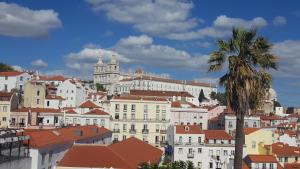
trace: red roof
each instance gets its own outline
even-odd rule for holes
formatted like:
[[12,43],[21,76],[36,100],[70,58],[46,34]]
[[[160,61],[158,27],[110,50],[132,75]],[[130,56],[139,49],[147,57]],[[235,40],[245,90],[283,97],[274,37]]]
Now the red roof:
[[289,146],[289,145],[279,142],[275,143],[273,143],[272,146],[272,153],[279,157],[291,157],[298,156],[299,158],[300,154],[300,147]]
[[58,164],[58,166],[71,167],[98,168],[111,168],[136,169],[140,163],[144,162],[157,163],[159,162],[163,152],[159,149],[152,146],[138,139],[132,137],[125,140],[108,146],[98,145],[77,145],[73,147],[68,151],[64,157]]
[[185,105],[184,104],[189,106],[191,108],[197,108],[197,106],[192,103],[183,101],[175,101],[171,103],[171,107],[175,107],[179,108],[183,106],[181,105]]
[[64,81],[66,78],[63,76],[59,75],[55,75],[55,76],[48,77],[47,80],[50,81]]
[[145,96],[151,96],[168,97],[178,96],[185,97],[192,97],[194,96],[187,92],[170,91],[161,91],[145,90],[130,90],[130,94],[132,95]]
[[14,112],[27,112],[32,111],[30,112],[45,113],[62,113],[62,110],[58,109],[50,108],[30,108],[25,107],[18,109],[14,110]]
[[300,163],[285,163],[284,168],[285,169],[300,169]]
[[54,100],[65,100],[63,97],[54,95],[49,95],[45,97],[47,98],[45,99]]
[[0,76],[17,76],[22,74],[25,72],[11,71],[9,72],[0,72]]
[[245,135],[248,135],[256,131],[260,130],[260,128],[244,128],[244,131]]
[[251,163],[277,163],[277,160],[275,156],[271,155],[247,155],[246,159],[250,160]]
[[64,113],[71,114],[77,114],[77,113],[74,109],[70,109],[68,110]]
[[113,97],[113,99],[124,100],[139,100],[154,101],[167,101],[167,99],[159,97],[147,97],[132,95],[119,95],[121,96],[117,96]]
[[287,120],[287,118],[274,115],[270,116],[262,115],[261,117],[260,115],[261,120]]
[[0,91],[0,101],[10,101],[11,98],[14,93],[12,92],[6,92]]
[[100,108],[100,107],[96,105],[96,104],[89,100],[86,101],[79,106],[81,108]]
[[226,134],[225,130],[204,130],[205,135],[205,139],[208,140],[216,139],[217,140],[233,140],[233,137],[227,133]]
[[24,134],[30,136],[30,141],[29,143],[31,147],[39,148],[41,147],[45,147],[58,144],[69,143],[67,142],[72,143],[72,142],[86,139],[99,136],[111,131],[103,127],[91,126],[81,126],[79,127],[71,127],[55,129],[34,129],[28,130],[30,129],[25,130]]
[[201,130],[201,128],[197,125],[176,125],[176,134],[204,134],[203,130]]
[[98,109],[93,109],[95,110],[91,110],[90,112],[85,113],[85,115],[108,115],[110,114],[106,112]]

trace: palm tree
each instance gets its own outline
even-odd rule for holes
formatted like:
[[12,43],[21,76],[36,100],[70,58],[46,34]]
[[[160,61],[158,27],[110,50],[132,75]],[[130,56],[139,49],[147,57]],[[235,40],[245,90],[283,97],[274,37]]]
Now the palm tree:
[[226,41],[226,40],[217,40],[218,50],[212,52],[209,61],[209,72],[217,71],[221,71],[225,65],[228,66],[225,74],[219,80],[220,85],[225,88],[225,93],[228,106],[236,113],[236,126],[235,145],[234,168],[237,169],[242,169],[242,163],[243,147],[245,139],[244,132],[244,118],[245,114],[249,114],[250,110],[256,110],[261,104],[262,99],[270,87],[272,79],[271,75],[267,71],[270,69],[277,69],[277,59],[270,51],[272,45],[263,37],[257,36],[256,30],[247,30],[240,28],[233,28],[232,33],[232,37]]

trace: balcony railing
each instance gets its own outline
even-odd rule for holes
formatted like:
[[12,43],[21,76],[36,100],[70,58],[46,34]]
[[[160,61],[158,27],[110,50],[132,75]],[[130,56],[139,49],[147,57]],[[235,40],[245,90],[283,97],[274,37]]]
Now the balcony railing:
[[162,134],[166,134],[167,132],[167,130],[160,130],[161,135]]
[[188,153],[187,156],[187,158],[194,158],[194,153]]
[[129,132],[131,134],[136,134],[136,130],[134,129],[130,129]]
[[113,129],[113,133],[120,133],[120,129]]
[[149,132],[149,130],[147,129],[142,129],[142,133],[144,134],[148,134]]
[[113,121],[124,122],[133,122],[131,121],[140,122],[150,122],[165,123],[169,123],[170,121],[169,119],[167,120],[158,119],[154,118],[151,119],[151,118],[144,119],[144,118],[139,119],[135,118],[131,118],[123,119],[117,118],[119,119],[114,118],[116,119],[113,119]]

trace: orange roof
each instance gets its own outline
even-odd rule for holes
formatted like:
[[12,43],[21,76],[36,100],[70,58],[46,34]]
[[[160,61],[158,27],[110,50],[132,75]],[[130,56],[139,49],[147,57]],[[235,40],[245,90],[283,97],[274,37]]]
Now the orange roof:
[[45,97],[47,98],[45,99],[54,100],[65,100],[63,97],[54,95],[49,95]]
[[204,134],[203,129],[202,131],[198,125],[176,125],[176,134]]
[[100,135],[102,135],[108,132],[110,132],[109,130],[103,127],[91,126],[82,126],[78,127],[71,127],[55,129],[30,129],[32,130],[27,129],[26,128],[24,134],[30,136],[30,143],[29,141],[30,146],[36,148],[45,147],[58,144],[69,143],[67,142],[72,143],[72,142],[86,139],[96,137]]
[[130,94],[132,95],[145,96],[151,96],[168,97],[178,96],[185,97],[192,97],[194,96],[187,92],[170,91],[161,91],[145,90],[130,90]]
[[85,115],[108,115],[110,114],[106,112],[98,109],[93,109],[95,110],[91,110],[90,112],[85,113]]
[[245,135],[248,135],[256,131],[260,130],[260,128],[244,128],[244,131]]
[[30,112],[45,113],[62,113],[62,110],[58,109],[50,108],[34,108],[25,107],[18,109],[14,110],[14,112],[27,112],[32,111]]
[[276,157],[272,155],[247,155],[245,158],[246,164],[248,160],[252,163],[277,163]]
[[76,145],[72,147],[58,164],[58,166],[71,167],[97,168],[113,168],[134,169],[138,168],[138,165],[143,162],[158,163],[162,155],[162,151],[161,150],[133,137],[125,140],[108,146],[98,145]]
[[287,118],[286,117],[282,117],[274,115],[270,116],[263,115],[259,117],[262,119],[260,120],[287,120]]
[[49,77],[46,79],[49,81],[64,81],[66,78],[64,76],[60,75],[57,75]]
[[0,76],[17,76],[24,73],[25,72],[12,71],[8,71],[10,72],[0,72]]
[[299,158],[300,154],[300,148],[298,147],[290,146],[286,144],[279,142],[275,143],[273,143],[272,146],[272,153],[279,157],[291,157],[298,156]]
[[114,96],[113,99],[124,100],[139,100],[154,101],[167,101],[167,99],[159,97],[147,97],[132,95],[121,95],[119,96]]
[[6,92],[0,91],[0,101],[10,101],[11,98],[14,93],[10,92]]
[[74,109],[70,109],[68,110],[64,113],[71,114],[77,114],[77,113]]
[[182,107],[183,104],[189,105],[190,108],[197,108],[197,106],[192,103],[183,101],[175,101],[171,103],[171,107],[175,107],[179,108]]
[[86,101],[79,106],[81,108],[100,108],[100,107],[96,105],[96,104],[89,100]]
[[284,168],[285,169],[300,169],[300,163],[285,163]]
[[226,134],[225,130],[204,130],[205,135],[205,139],[208,140],[214,139],[219,140],[233,140],[233,137],[227,133]]

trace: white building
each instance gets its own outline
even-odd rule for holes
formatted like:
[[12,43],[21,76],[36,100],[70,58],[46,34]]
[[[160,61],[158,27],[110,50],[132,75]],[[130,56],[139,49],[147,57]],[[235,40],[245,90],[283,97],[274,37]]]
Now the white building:
[[235,142],[232,136],[231,136],[223,130],[201,130],[199,126],[195,125],[178,125],[168,132],[168,138],[173,148],[173,161],[192,161],[195,167],[199,168],[212,169],[218,168],[223,169],[232,169],[233,165]]
[[76,107],[78,106],[85,100],[86,96],[84,87],[82,86],[80,82],[77,82],[71,79],[67,79],[69,80],[66,80],[57,87],[57,95],[63,97],[65,100],[65,106],[68,107]]
[[170,102],[163,98],[154,97],[152,98],[139,96],[126,95],[116,96],[110,101],[108,113],[109,111],[112,117],[111,125],[111,129],[113,132],[113,140],[117,141],[124,140],[129,137],[133,136],[137,138],[155,146],[164,146],[166,139],[167,129],[170,124]]
[[[235,115],[231,115],[227,114],[229,115],[225,115],[225,122],[224,120],[225,127],[225,131],[230,134],[233,134],[236,128],[236,117]],[[261,127],[260,122],[260,117],[258,116],[245,116],[244,119],[244,127],[249,128],[259,128]]]
[[27,81],[31,80],[31,76],[28,73],[24,72],[0,72],[0,91],[6,91],[10,92],[13,89],[17,89],[21,91],[23,91],[24,85]]
[[53,95],[50,95],[46,96],[46,97],[44,101],[44,108],[50,108],[59,109],[65,107],[65,99],[60,96]]
[[206,130],[208,127],[208,113],[207,109],[204,109],[194,105],[192,103],[180,101],[174,101],[176,102],[172,102],[170,112],[171,110],[171,124],[176,125],[189,125],[191,124],[198,125],[201,129]]

